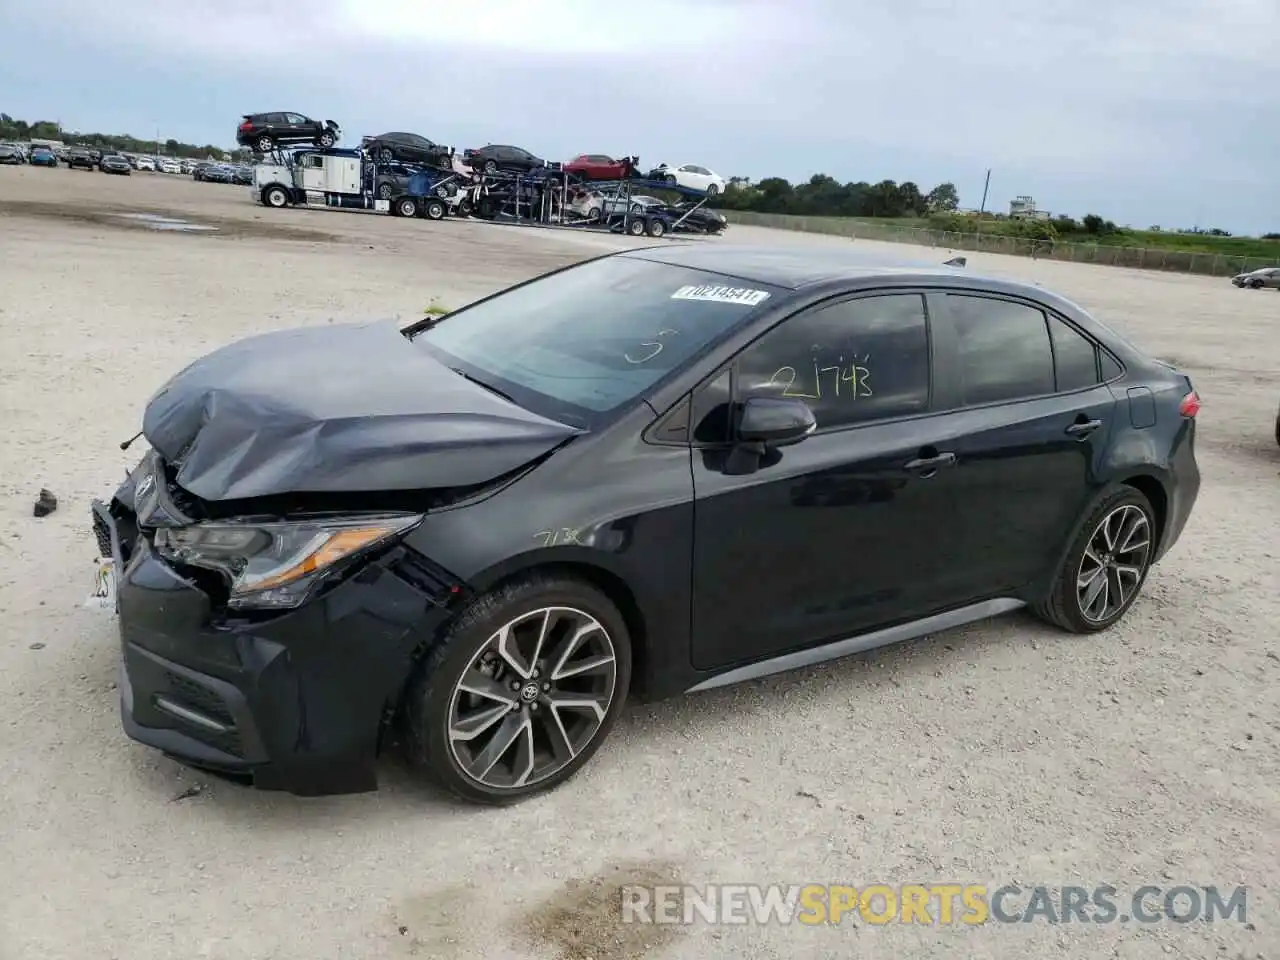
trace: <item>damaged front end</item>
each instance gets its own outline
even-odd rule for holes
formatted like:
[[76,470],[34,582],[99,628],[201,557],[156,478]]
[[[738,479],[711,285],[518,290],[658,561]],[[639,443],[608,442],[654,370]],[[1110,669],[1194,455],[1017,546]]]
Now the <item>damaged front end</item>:
[[382,733],[417,652],[431,640],[463,592],[459,580],[401,542],[422,520],[431,501],[452,500],[458,493],[401,498],[400,509],[354,512],[302,501],[301,510],[283,511],[279,503],[208,503],[176,484],[176,469],[152,449],[107,503],[93,503],[95,537],[104,556],[111,557],[118,572],[115,603],[122,640],[122,720],[129,736],[186,763],[253,782],[257,786],[309,795],[376,789],[375,763]]

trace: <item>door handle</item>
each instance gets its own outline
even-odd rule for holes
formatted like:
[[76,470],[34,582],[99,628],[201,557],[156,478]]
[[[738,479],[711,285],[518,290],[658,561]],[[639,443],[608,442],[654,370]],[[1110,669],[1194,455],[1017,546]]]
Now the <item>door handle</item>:
[[1098,419],[1089,419],[1091,420],[1078,421],[1067,427],[1065,432],[1069,435],[1080,438],[1084,437],[1091,433],[1095,430],[1102,426],[1102,421]]
[[939,468],[953,466],[958,459],[954,453],[947,452],[931,457],[914,459],[903,465],[906,471],[916,473],[935,473]]

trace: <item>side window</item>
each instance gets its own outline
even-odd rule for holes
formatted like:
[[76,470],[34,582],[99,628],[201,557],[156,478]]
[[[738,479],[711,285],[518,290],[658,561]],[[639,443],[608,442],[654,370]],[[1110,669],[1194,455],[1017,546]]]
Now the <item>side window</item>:
[[809,404],[821,429],[922,412],[928,409],[930,377],[928,329],[923,297],[914,293],[865,297],[817,307],[786,320],[746,350],[738,360],[737,399],[758,395],[804,398]]
[[285,115],[278,113],[270,113],[265,115],[264,120],[270,124],[280,124],[285,122]]
[[948,295],[948,304],[957,329],[964,402],[969,405],[1015,400],[1051,394],[1055,391],[1053,357],[1044,312],[1022,304],[976,296]]
[[1058,318],[1050,315],[1048,319],[1053,351],[1057,392],[1073,391],[1098,384],[1097,355],[1095,345],[1072,327]]
[[1099,355],[1101,375],[1101,380],[1105,382],[1109,381],[1119,376],[1123,373],[1123,369],[1119,362],[1107,351],[1104,349],[1099,351]]
[[296,114],[286,114],[285,116],[287,123],[294,125],[302,125],[308,122],[306,118]]

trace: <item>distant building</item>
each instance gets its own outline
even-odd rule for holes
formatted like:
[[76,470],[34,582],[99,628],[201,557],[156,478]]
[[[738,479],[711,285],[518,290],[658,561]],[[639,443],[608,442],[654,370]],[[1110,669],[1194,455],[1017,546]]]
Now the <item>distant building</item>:
[[1029,196],[1017,196],[1010,203],[1009,218],[1016,219],[1049,220],[1050,212],[1038,210],[1033,197]]
[[32,138],[29,142],[32,147],[47,147],[51,149],[59,149],[65,147],[65,142],[58,140],[39,138]]

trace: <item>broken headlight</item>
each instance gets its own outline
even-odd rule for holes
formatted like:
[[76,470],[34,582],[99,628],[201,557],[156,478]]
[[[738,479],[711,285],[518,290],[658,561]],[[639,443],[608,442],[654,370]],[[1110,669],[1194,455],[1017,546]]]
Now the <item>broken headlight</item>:
[[158,529],[155,538],[155,547],[162,556],[184,564],[222,572],[230,584],[229,607],[240,609],[288,609],[302,604],[317,584],[336,571],[347,568],[353,560],[404,535],[422,519],[418,514],[386,517],[266,523],[238,522],[206,522],[178,528]]

